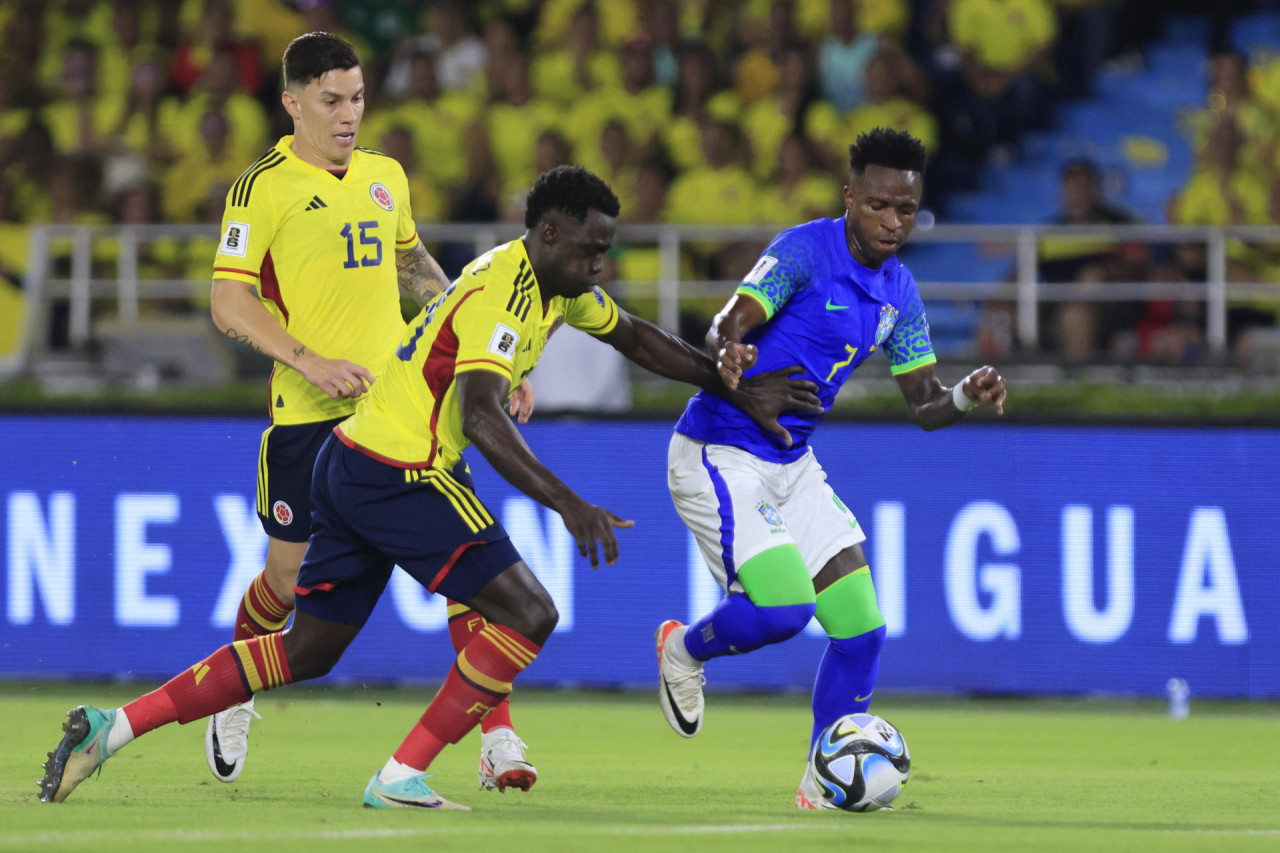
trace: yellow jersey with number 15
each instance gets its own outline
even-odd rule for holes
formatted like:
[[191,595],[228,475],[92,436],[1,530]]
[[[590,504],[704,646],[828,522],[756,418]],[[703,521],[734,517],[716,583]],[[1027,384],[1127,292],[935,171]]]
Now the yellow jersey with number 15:
[[544,312],[538,284],[522,239],[499,246],[471,262],[452,285],[410,323],[380,379],[359,403],[355,414],[336,427],[337,436],[347,445],[385,463],[402,468],[453,468],[469,443],[463,432],[456,377],[466,371],[485,370],[507,377],[513,390],[535,367],[551,334],[563,322],[597,336],[613,331],[619,319],[618,307],[599,287],[577,298],[552,297]]
[[[256,284],[260,298],[285,329],[309,349],[326,358],[350,360],[378,375],[403,332],[395,254],[417,244],[406,176],[397,160],[366,149],[355,149],[346,171],[340,175],[302,161],[290,148],[293,136],[285,136],[234,183],[228,195],[212,277]],[[355,409],[354,399],[331,399],[295,370],[277,362],[270,383],[270,410],[273,424],[307,423],[345,417]]]

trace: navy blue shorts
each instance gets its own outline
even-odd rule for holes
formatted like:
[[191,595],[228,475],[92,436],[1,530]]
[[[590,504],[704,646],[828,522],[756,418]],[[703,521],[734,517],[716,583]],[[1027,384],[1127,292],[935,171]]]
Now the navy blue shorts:
[[294,425],[273,425],[263,433],[259,452],[257,487],[257,513],[267,536],[292,543],[304,543],[309,540],[312,527],[311,486],[316,459],[321,447],[336,425],[345,418]]
[[441,469],[400,469],[375,460],[348,446],[334,434],[325,443],[318,455],[312,493],[312,535],[296,582],[296,608],[317,618],[364,626],[397,564],[431,592],[465,603],[498,575],[521,560],[503,527],[474,494],[473,483],[463,462],[450,473]]

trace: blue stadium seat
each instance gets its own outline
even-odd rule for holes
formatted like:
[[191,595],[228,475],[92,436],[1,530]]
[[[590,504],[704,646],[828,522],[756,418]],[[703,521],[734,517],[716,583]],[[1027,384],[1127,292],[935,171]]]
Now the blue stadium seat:
[[1164,37],[1166,41],[1179,44],[1207,45],[1212,35],[1212,23],[1209,16],[1181,14],[1170,14],[1165,17]]
[[948,282],[968,282],[997,284],[1005,278],[1011,268],[1013,256],[999,257],[986,257],[975,245],[960,243],[917,243],[908,245],[901,258],[918,281]]
[[1280,12],[1274,10],[1262,11],[1237,18],[1232,22],[1230,30],[1230,41],[1235,48],[1249,55],[1253,55],[1262,52],[1280,52]]
[[931,342],[936,353],[942,357],[962,356],[972,352],[976,341],[981,315],[980,307],[972,301],[950,301],[933,298],[926,306]]
[[[1207,49],[1211,25],[1206,15],[1176,15],[1169,17],[1165,40],[1147,48],[1148,68],[1138,73],[1103,73],[1097,80],[1097,95],[1088,100],[1059,107],[1054,131],[1028,135],[1022,146],[1023,158],[1008,167],[987,169],[982,191],[956,195],[949,204],[952,220],[975,223],[1034,223],[1047,221],[1058,207],[1058,172],[1061,164],[1072,157],[1087,157],[1098,163],[1107,174],[1106,195],[1130,207],[1146,222],[1165,223],[1167,201],[1181,190],[1194,165],[1192,149],[1179,124],[1179,112],[1205,104]],[[923,261],[931,264],[937,257],[940,270],[970,268],[983,271],[983,259],[958,256],[944,251]],[[1280,15],[1272,13],[1257,29],[1259,33],[1280,32]]]

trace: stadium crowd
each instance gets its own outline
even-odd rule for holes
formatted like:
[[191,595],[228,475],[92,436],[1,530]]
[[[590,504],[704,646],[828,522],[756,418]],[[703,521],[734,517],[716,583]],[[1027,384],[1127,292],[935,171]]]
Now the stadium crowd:
[[[1111,0],[492,0],[424,3],[397,0],[16,0],[0,5],[0,272],[11,294],[20,291],[30,227],[37,223],[217,223],[227,188],[253,159],[289,129],[275,69],[284,45],[301,31],[328,30],[354,43],[364,60],[369,104],[359,142],[399,159],[409,176],[418,221],[519,222],[525,192],[539,172],[564,162],[582,163],[608,180],[621,199],[623,223],[793,223],[839,212],[847,145],[861,131],[880,125],[908,130],[923,140],[931,156],[928,207],[945,213],[948,195],[978,185],[984,164],[1009,160],[1026,131],[1051,127],[1057,99],[1087,96],[1099,65],[1138,35],[1143,15]],[[1203,165],[1171,208],[1171,222],[1280,222],[1280,186],[1257,176],[1275,174],[1280,65],[1249,69],[1238,58],[1218,57],[1209,105],[1194,127]],[[1085,358],[1107,349],[1178,358],[1195,357],[1195,305],[1152,305],[1115,311],[1065,304],[1050,320],[1049,341],[1068,357]],[[1046,257],[1046,274],[1072,279],[1114,272],[1170,280],[1199,275],[1192,249],[1157,260],[1122,247],[1071,258]],[[141,277],[207,279],[213,240],[206,243],[151,243],[139,258]],[[695,277],[734,278],[744,274],[761,246],[719,244],[683,259]],[[614,255],[619,279],[656,280],[657,249],[620,246]],[[1274,277],[1280,258],[1242,246],[1232,253],[1238,272]],[[1118,221],[1078,194],[1064,206],[1063,221]],[[1097,173],[1079,162],[1064,170],[1064,186],[1097,195]],[[105,275],[114,274],[112,245],[104,241],[93,249]],[[454,273],[470,250],[441,247],[441,262]]]

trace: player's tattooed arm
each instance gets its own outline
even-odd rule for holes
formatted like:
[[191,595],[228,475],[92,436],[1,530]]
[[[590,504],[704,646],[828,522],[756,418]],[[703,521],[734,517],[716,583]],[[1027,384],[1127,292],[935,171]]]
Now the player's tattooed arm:
[[225,330],[225,335],[237,344],[246,348],[257,354],[267,355],[262,349],[255,345],[249,335],[242,333],[235,329],[230,327]]
[[[266,355],[264,351],[254,343],[248,334],[239,332],[237,329],[228,327],[225,331],[226,336],[237,344],[246,348],[257,354]],[[251,295],[256,299],[260,299],[258,288],[256,285],[250,285],[248,289]]]
[[448,287],[449,281],[442,269],[422,243],[418,242],[409,250],[396,253],[397,276],[400,286],[423,308]]
[[298,371],[309,382],[333,398],[361,396],[372,385],[374,377],[367,368],[345,360],[324,358],[307,347],[284,329],[263,303],[255,286],[231,279],[214,279],[211,295],[211,315],[216,327],[234,341]]
[[936,376],[933,363],[901,374],[896,377],[913,422],[928,431],[947,426],[960,420],[969,409],[988,403],[993,404],[999,414],[1003,414],[1003,407],[1007,394],[1005,383],[995,367],[985,366],[976,370],[952,388],[946,388]]

